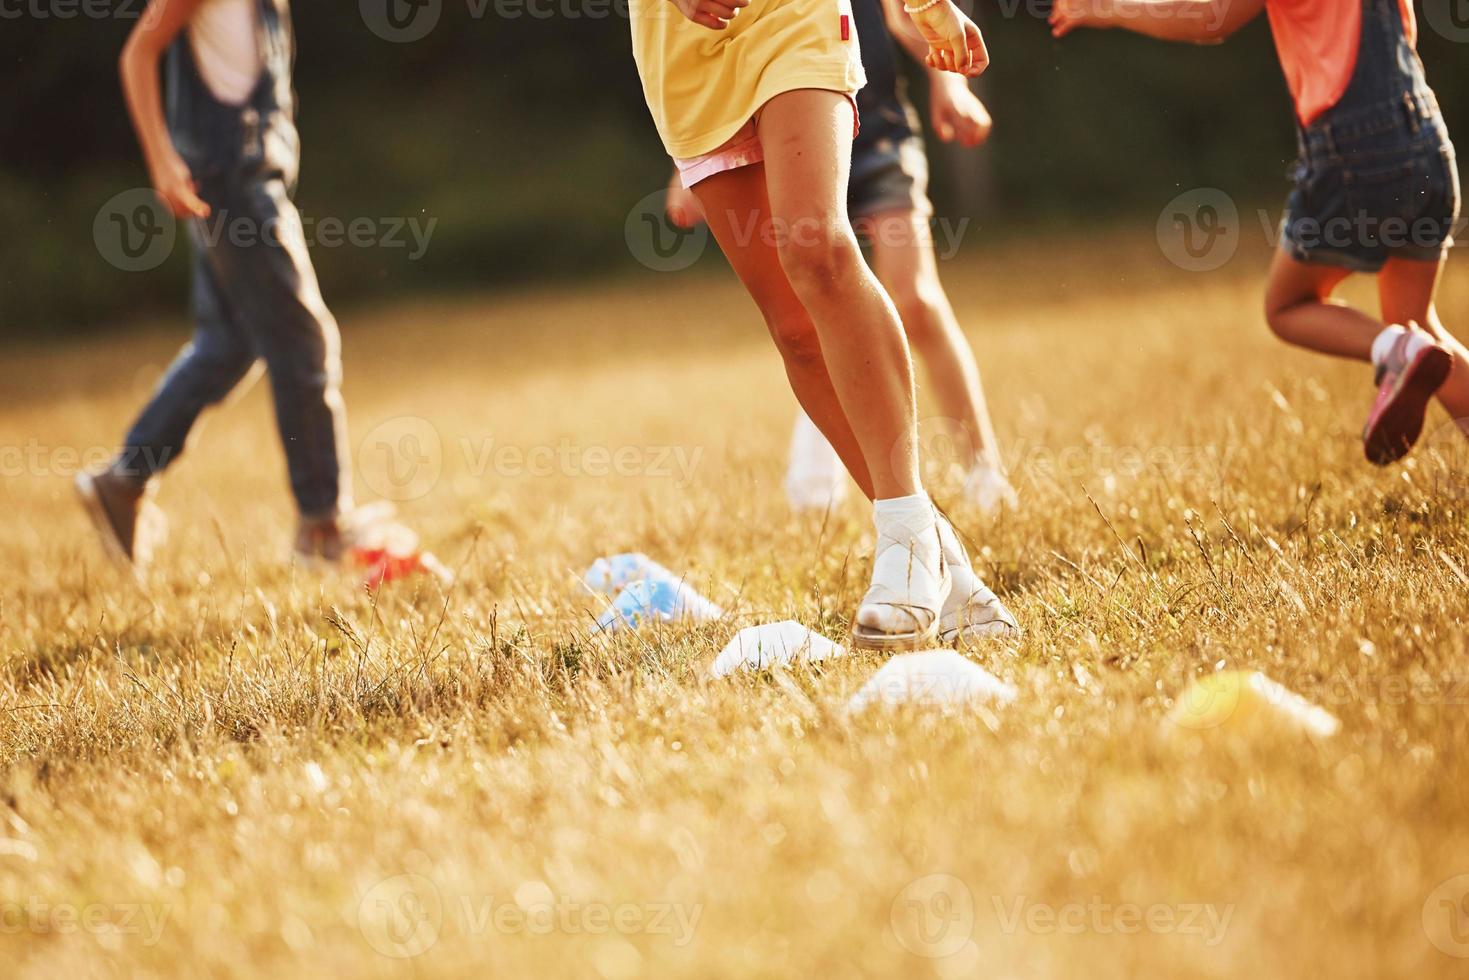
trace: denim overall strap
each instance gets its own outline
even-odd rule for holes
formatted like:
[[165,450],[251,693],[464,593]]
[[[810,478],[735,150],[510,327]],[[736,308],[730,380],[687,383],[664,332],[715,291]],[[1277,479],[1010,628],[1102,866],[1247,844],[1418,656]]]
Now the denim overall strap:
[[166,57],[167,114],[171,137],[182,156],[199,177],[226,173],[241,163],[258,159],[293,176],[297,166],[298,141],[295,129],[295,100],[292,82],[294,39],[285,0],[255,0],[257,41],[262,71],[254,89],[243,105],[231,105],[220,101],[210,90],[198,66],[187,30],[174,40]]
[[1340,101],[1302,132],[1302,143],[1317,151],[1335,155],[1360,139],[1385,133],[1406,131],[1411,139],[1432,128],[1438,116],[1438,105],[1413,46],[1407,37],[1398,0],[1362,0],[1362,25],[1357,60],[1348,86]]

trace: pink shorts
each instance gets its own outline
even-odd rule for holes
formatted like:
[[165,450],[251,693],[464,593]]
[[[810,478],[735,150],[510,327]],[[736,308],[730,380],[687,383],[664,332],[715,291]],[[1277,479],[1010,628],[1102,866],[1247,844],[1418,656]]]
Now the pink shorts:
[[[763,107],[719,148],[697,157],[674,160],[684,189],[691,188],[698,183],[717,174],[761,162],[764,158],[763,146],[758,135],[758,123]],[[857,134],[860,124],[855,96],[845,94],[853,109],[853,137]]]

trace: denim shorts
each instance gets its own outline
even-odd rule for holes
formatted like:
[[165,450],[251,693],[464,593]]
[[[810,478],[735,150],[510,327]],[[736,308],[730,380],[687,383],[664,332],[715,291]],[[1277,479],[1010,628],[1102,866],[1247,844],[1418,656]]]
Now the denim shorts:
[[1402,100],[1345,113],[1336,113],[1300,131],[1300,156],[1291,173],[1294,183],[1282,231],[1282,247],[1297,261],[1333,265],[1356,272],[1378,272],[1389,258],[1438,261],[1452,244],[1452,233],[1460,212],[1460,187],[1454,148],[1432,95],[1410,95]]
[[848,192],[849,217],[855,221],[890,211],[911,211],[923,218],[932,217],[933,209],[927,194],[928,164],[923,139],[919,136],[911,134],[900,140],[884,138],[854,148]]

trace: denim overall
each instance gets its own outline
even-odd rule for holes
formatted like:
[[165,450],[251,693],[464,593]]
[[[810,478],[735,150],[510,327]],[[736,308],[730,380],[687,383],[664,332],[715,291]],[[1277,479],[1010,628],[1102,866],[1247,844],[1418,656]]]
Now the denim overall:
[[1360,272],[1378,272],[1389,258],[1438,261],[1452,241],[1452,230],[1458,216],[1460,188],[1454,149],[1434,95],[1426,81],[1420,60],[1405,33],[1398,0],[1362,0],[1362,29],[1357,63],[1347,89],[1339,102],[1307,127],[1298,127],[1300,158],[1293,171],[1296,186],[1289,200],[1283,247],[1298,261],[1325,263]]
[[182,350],[130,432],[114,470],[145,482],[181,456],[190,432],[203,410],[222,401],[262,360],[269,377],[293,493],[304,519],[330,517],[349,505],[345,413],[340,393],[340,342],[337,324],[323,302],[292,197],[300,163],[292,84],[294,43],[286,0],[257,0],[257,35],[263,66],[257,85],[244,106],[225,105],[214,96],[200,75],[186,31],[177,38],[166,56],[167,112],[171,139],[194,175],[200,197],[211,206],[211,217],[189,222],[194,255],[192,306],[196,327],[192,342]]

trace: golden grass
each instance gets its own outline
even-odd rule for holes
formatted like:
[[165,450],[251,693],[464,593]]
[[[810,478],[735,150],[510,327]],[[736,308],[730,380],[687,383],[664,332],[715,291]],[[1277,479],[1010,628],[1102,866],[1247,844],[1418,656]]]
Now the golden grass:
[[[959,511],[1026,636],[966,650],[1022,692],[1011,709],[846,717],[842,706],[880,660],[864,654],[818,669],[711,682],[705,669],[736,626],[792,616],[837,638],[866,580],[867,514],[853,503],[828,524],[789,516],[778,486],[793,402],[751,307],[730,280],[651,276],[630,286],[398,307],[348,319],[346,369],[361,498],[389,485],[384,441],[428,459],[426,494],[399,507],[461,581],[390,586],[375,603],[352,584],[290,566],[291,515],[264,387],[218,414],[161,493],[174,533],[146,597],[107,566],[71,496],[64,448],[107,446],[172,352],[179,328],[12,357],[1,368],[0,443],[8,448],[0,542],[0,959],[10,976],[1216,976],[1462,976],[1450,925],[1469,922],[1467,787],[1469,492],[1436,461],[1459,445],[1436,413],[1426,452],[1387,472],[1365,465],[1355,434],[1372,395],[1365,368],[1290,353],[1268,337],[1258,312],[1257,256],[1205,277],[1168,271],[1155,251],[1121,243],[1106,249],[982,256],[944,270],[975,342],[1025,508],[987,527]],[[632,548],[692,571],[695,584],[734,612],[729,623],[655,630],[604,644],[587,637],[597,604],[576,589],[576,574],[597,555]],[[1169,738],[1162,718],[1190,677],[1220,666],[1261,668],[1343,719],[1335,740],[1207,732]],[[670,446],[697,460],[691,475],[586,475],[587,447],[633,447],[644,464]],[[535,476],[493,450],[562,447],[577,466]],[[1442,305],[1450,322],[1469,323],[1469,269],[1451,268]]]

